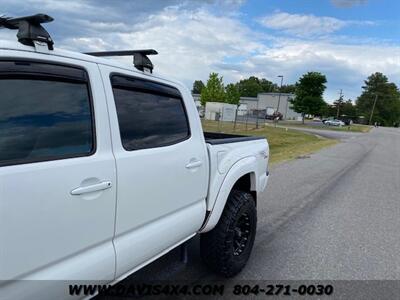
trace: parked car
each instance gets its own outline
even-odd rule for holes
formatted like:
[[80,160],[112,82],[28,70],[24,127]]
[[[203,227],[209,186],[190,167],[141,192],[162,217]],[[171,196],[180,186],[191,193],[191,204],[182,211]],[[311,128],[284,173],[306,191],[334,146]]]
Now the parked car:
[[265,111],[265,119],[268,119],[273,120],[274,118],[275,109],[271,107],[267,107]]
[[344,122],[345,125],[348,126],[353,124],[353,120],[351,118],[347,118],[344,117],[340,118],[340,121]]
[[[55,284],[54,280],[95,282],[116,283],[199,233],[202,259],[210,269],[226,277],[235,276],[244,268],[252,250],[256,229],[258,196],[266,187],[269,176],[268,167],[269,147],[265,138],[203,132],[198,112],[188,89],[178,82],[152,74],[153,66],[147,55],[156,54],[155,50],[91,53],[91,55],[53,49],[53,41],[39,24],[52,19],[45,15],[37,15],[30,18],[3,20],[10,28],[18,28],[21,44],[4,42],[0,43],[0,238],[2,250],[0,257],[0,280],[10,280],[0,286],[1,299],[17,299],[25,296],[31,299],[54,299],[69,298],[66,287]],[[98,57],[116,55],[133,55],[135,68]],[[30,279],[43,280],[36,284],[23,283]]]
[[277,111],[275,112],[271,115],[267,115],[266,114],[265,119],[274,120],[279,119],[277,120],[282,120],[283,118],[283,117],[282,113],[281,113]]
[[331,126],[344,126],[345,124],[344,122],[339,120],[334,119],[332,120],[327,120],[323,123],[326,125]]

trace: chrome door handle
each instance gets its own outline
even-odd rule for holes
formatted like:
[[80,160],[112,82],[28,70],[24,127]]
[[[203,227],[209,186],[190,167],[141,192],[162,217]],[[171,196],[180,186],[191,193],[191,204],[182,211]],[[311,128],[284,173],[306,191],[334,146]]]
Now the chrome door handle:
[[71,191],[71,195],[79,195],[83,194],[88,193],[105,190],[110,188],[112,187],[112,183],[109,181],[105,181],[95,184],[92,185],[79,187]]
[[192,161],[186,165],[187,170],[188,169],[191,169],[199,167],[202,165],[202,162],[198,160],[196,161]]

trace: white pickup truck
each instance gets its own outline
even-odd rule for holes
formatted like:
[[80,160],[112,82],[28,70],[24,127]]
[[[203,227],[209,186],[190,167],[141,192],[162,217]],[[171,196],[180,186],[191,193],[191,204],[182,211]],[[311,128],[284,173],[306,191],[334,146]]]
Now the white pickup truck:
[[[211,269],[224,276],[231,277],[241,271],[250,256],[256,232],[256,209],[258,196],[267,186],[269,147],[265,138],[238,136],[203,132],[197,110],[190,92],[181,84],[152,74],[152,65],[147,56],[152,51],[133,51],[136,68],[98,57],[107,53],[89,55],[53,49],[52,43],[30,36],[19,41],[23,44],[0,41],[0,294],[9,296],[14,299],[28,297],[32,292],[17,287],[23,280],[89,280],[116,283],[196,235],[200,233],[202,258]],[[53,294],[47,288],[42,299]],[[31,27],[43,22],[27,22]]]

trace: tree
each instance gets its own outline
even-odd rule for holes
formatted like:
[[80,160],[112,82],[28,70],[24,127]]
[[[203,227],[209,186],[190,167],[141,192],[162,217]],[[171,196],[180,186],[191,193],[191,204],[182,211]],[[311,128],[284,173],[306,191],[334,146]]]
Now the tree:
[[295,98],[291,100],[291,108],[297,112],[302,114],[304,124],[304,115],[309,114],[314,115],[319,113],[324,106],[326,105],[323,99],[323,93],[326,88],[325,84],[327,83],[326,76],[318,72],[308,72],[302,76],[296,84]]
[[278,86],[270,81],[264,78],[260,79],[254,76],[252,76],[247,79],[240,80],[236,85],[237,85],[240,95],[240,96],[245,97],[257,97],[258,94],[264,92],[271,92],[278,91]]
[[231,83],[226,86],[226,102],[232,104],[238,105],[240,101],[240,95],[238,87],[235,84]]
[[225,92],[223,81],[223,76],[219,77],[218,73],[210,73],[209,78],[205,87],[202,89],[200,97],[202,107],[203,106],[205,106],[206,102],[225,102],[226,97]]
[[322,117],[330,117],[335,115],[336,114],[336,110],[334,106],[325,102],[324,101],[324,105],[322,105],[318,113],[315,114]]
[[400,121],[400,91],[394,83],[390,83],[387,77],[381,73],[377,72],[372,74],[364,81],[365,85],[362,87],[363,91],[361,95],[357,98],[356,103],[357,111],[367,120],[369,120],[374,105],[375,97],[377,96],[372,118],[372,124],[377,122],[384,126],[392,126]]
[[237,83],[238,89],[242,97],[257,97],[257,94],[262,92],[262,88],[260,84],[259,80],[257,77],[251,76],[250,78],[241,80]]
[[335,100],[333,104],[335,108],[336,112],[336,117],[338,118],[341,113],[342,113],[341,111],[343,107],[344,103],[343,96],[341,93],[339,99]]
[[278,90],[282,93],[289,93],[293,94],[295,93],[296,85],[292,84],[287,84],[289,85],[282,85],[282,87]]
[[273,83],[270,81],[264,78],[263,77],[260,81],[260,83],[262,90],[263,93],[274,92],[278,92],[279,90],[279,88],[277,84]]
[[357,113],[356,108],[351,99],[348,99],[348,100],[344,102],[340,109],[340,115],[342,116],[346,116],[351,119],[356,119],[357,115]]
[[201,80],[195,80],[193,84],[192,93],[195,94],[201,94],[201,92],[205,85],[204,84]]

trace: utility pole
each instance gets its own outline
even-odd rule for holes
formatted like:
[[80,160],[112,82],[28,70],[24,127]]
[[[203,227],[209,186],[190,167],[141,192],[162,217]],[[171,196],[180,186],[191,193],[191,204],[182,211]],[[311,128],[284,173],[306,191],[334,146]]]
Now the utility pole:
[[336,119],[337,119],[339,118],[340,108],[341,101],[343,96],[342,89],[340,89],[340,93],[339,94],[340,96],[338,101],[337,110],[337,114]]
[[375,93],[375,97],[372,109],[369,120],[369,123],[367,124],[371,125],[371,123],[374,111],[378,97],[378,95],[379,94]]
[[280,104],[281,94],[283,79],[284,76],[282,75],[280,75],[276,77],[282,78],[281,79],[279,94],[278,99],[278,105],[277,110],[279,113]]
[[233,131],[237,130],[236,129],[236,127],[238,112],[240,104],[240,101],[236,108],[235,113],[235,117]]

